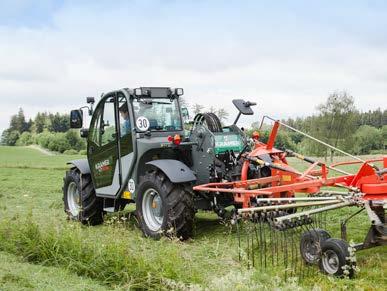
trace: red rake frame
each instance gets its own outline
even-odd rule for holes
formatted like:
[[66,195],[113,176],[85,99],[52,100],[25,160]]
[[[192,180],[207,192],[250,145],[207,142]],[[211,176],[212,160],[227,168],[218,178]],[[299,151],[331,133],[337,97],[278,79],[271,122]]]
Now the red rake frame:
[[[362,193],[361,197],[365,200],[387,200],[387,156],[381,158],[364,161],[321,141],[276,120],[272,130],[267,144],[260,142],[256,133],[254,136],[254,147],[252,151],[243,155],[244,162],[243,164],[240,181],[211,183],[195,186],[192,190],[206,192],[215,192],[216,194],[227,193],[232,193],[235,202],[243,208],[249,208],[254,198],[262,198],[266,197],[275,198],[284,198],[294,197],[296,192],[302,192],[312,194],[319,193],[322,187],[334,187],[345,188],[351,192]],[[356,160],[352,161],[337,163],[330,165],[307,158],[291,151],[282,151],[273,147],[280,125],[283,125],[327,146],[354,158]],[[247,179],[247,174],[251,162],[263,166],[268,166],[271,170],[271,176],[257,179]],[[289,153],[298,158],[311,164],[309,168],[302,173],[291,167],[287,162],[286,157]],[[338,166],[356,164],[362,164],[357,173],[351,174],[337,168]],[[332,177],[328,177],[328,169],[346,174],[340,176]],[[383,162],[384,169],[380,171],[373,163],[376,162]],[[271,156],[272,162],[267,162],[260,158],[266,155]],[[316,171],[316,167],[322,168]]]

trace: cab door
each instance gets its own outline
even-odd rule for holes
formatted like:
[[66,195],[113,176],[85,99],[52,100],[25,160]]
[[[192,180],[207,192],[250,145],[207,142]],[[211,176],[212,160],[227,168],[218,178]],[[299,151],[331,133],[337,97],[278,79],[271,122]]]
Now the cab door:
[[119,126],[117,126],[118,120],[118,106],[117,93],[112,93],[114,94],[105,96],[99,103],[94,113],[90,126],[87,147],[88,159],[95,189],[98,196],[115,196],[119,191],[121,183],[121,169],[119,153]]

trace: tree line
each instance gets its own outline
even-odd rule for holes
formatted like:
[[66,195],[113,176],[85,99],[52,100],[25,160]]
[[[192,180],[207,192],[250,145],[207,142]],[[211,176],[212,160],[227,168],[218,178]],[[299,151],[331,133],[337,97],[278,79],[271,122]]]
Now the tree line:
[[[386,153],[387,145],[387,110],[378,109],[362,112],[356,108],[353,97],[345,91],[341,92],[335,92],[328,96],[326,102],[318,106],[316,114],[302,118],[290,118],[281,121],[292,127],[307,133],[323,141],[348,152],[356,155]],[[333,158],[335,152],[320,144],[314,141],[309,139],[298,133],[283,127],[278,136],[277,146],[297,151],[301,153],[316,156],[320,156]],[[268,129],[265,129],[262,137],[267,140],[268,134]],[[251,128],[257,128],[259,124],[253,124]]]
[[[386,153],[387,145],[387,110],[378,109],[362,112],[356,108],[353,97],[346,92],[333,92],[327,99],[325,103],[318,105],[316,114],[305,117],[290,118],[281,121],[292,127],[302,131],[353,154],[369,154]],[[86,145],[84,139],[80,138],[79,131],[70,129],[68,114],[40,112],[32,119],[27,120],[21,107],[18,112],[10,118],[9,128],[2,133],[1,143],[5,145],[26,145],[37,144],[52,151],[74,153],[85,150]],[[289,149],[311,156],[333,157],[335,152],[305,137],[301,134],[282,127],[277,136],[276,146],[281,149]],[[194,115],[204,111],[216,113],[220,120],[225,123],[229,115],[227,111],[222,108],[218,109],[213,107],[206,110],[202,104],[195,104],[189,108]],[[247,135],[259,129],[261,137],[261,141],[267,141],[270,133],[270,126],[266,124],[260,129],[260,123],[253,123],[247,131]],[[182,105],[188,107],[187,101],[183,100]]]
[[3,131],[1,138],[1,144],[10,146],[21,145],[25,146],[27,145],[36,144],[55,152],[74,154],[85,150],[86,144],[84,140],[79,136],[79,131],[70,129],[69,115],[67,114],[40,112],[32,119],[26,120],[23,108],[20,108],[17,114],[11,116],[9,126],[6,130]]

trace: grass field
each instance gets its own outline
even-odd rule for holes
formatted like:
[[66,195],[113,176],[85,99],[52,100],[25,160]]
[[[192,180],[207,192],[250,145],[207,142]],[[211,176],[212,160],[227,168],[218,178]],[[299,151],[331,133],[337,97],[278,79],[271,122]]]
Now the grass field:
[[[292,279],[285,282],[282,277],[273,277],[277,270],[271,269],[264,272],[259,269],[249,269],[238,261],[238,241],[235,229],[220,223],[215,214],[201,212],[197,214],[195,238],[187,242],[164,239],[157,241],[144,238],[135,225],[131,208],[117,216],[108,216],[104,224],[96,227],[86,227],[67,221],[63,208],[61,187],[67,161],[78,157],[61,155],[48,156],[34,149],[19,147],[0,147],[0,290],[34,289],[43,290],[69,290],[144,289],[243,290],[272,289],[307,290],[314,288],[318,290],[343,289],[386,290],[387,248],[382,247],[357,253],[360,270],[355,280],[330,278],[316,273],[300,281]],[[363,240],[368,222],[361,214],[350,224],[349,231],[353,240]],[[354,210],[343,210],[330,217],[334,236],[338,237],[340,215],[349,213]]]

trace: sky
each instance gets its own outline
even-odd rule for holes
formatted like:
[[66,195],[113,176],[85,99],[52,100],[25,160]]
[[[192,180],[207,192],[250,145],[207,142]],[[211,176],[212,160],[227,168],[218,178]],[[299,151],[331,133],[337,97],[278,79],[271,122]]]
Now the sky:
[[84,105],[86,96],[99,97],[102,93],[125,87],[156,86],[183,87],[186,100],[191,104],[198,103],[228,110],[231,122],[237,113],[231,101],[240,98],[256,102],[255,115],[241,122],[258,121],[264,114],[279,118],[303,116],[315,113],[317,105],[325,101],[328,95],[335,91],[346,90],[354,97],[359,110],[386,109],[387,91],[387,1],[231,1],[194,1],[155,0],[129,1],[0,0],[0,131],[8,126],[9,118],[22,106],[27,117],[33,117],[38,111],[65,112]]

